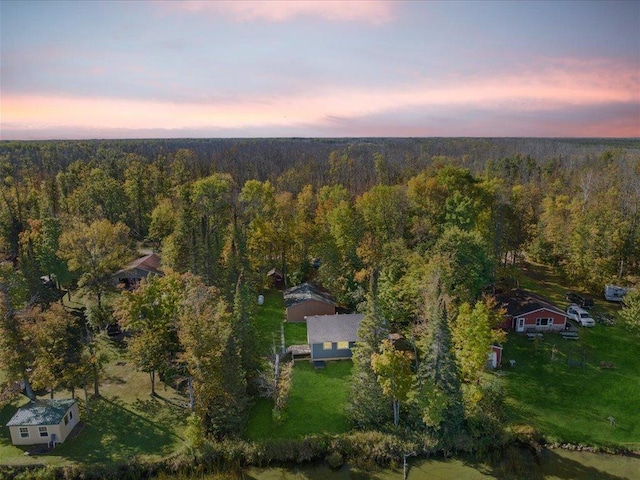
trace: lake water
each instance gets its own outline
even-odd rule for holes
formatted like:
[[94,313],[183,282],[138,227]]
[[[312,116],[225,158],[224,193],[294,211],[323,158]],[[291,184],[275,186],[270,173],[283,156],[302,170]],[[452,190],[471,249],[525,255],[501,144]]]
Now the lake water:
[[[525,467],[518,478],[534,480],[640,480],[640,457],[618,456],[561,450],[544,450],[539,461],[525,461]],[[376,472],[367,472],[345,467],[338,471],[333,471],[323,464],[293,469],[271,468],[266,469],[254,468],[247,470],[245,478],[259,480],[318,480],[322,479],[387,480],[397,480],[402,478],[402,468],[381,470]],[[487,466],[457,459],[441,460],[412,459],[407,479],[412,480],[466,480],[499,479],[505,478],[504,473],[498,469],[493,469]]]

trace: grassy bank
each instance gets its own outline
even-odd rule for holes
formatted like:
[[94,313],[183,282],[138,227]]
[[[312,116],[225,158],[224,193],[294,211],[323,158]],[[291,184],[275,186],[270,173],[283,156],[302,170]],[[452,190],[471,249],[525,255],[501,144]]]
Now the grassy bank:
[[[640,418],[637,400],[640,396],[640,357],[637,353],[640,339],[619,325],[607,326],[597,324],[594,328],[580,328],[578,341],[564,340],[557,334],[546,334],[541,342],[533,342],[512,333],[505,346],[503,363],[508,364],[507,360],[516,360],[515,368],[505,367],[504,383],[508,393],[508,416],[510,422],[530,424],[545,435],[548,440],[593,445],[615,445],[635,450],[640,449]],[[530,264],[520,282],[523,287],[542,295],[564,310],[567,304],[563,294],[568,290],[562,277],[549,268]],[[605,312],[615,317],[620,307],[595,296],[595,313]],[[602,362],[612,368],[600,368]],[[610,417],[616,421],[613,426]]]

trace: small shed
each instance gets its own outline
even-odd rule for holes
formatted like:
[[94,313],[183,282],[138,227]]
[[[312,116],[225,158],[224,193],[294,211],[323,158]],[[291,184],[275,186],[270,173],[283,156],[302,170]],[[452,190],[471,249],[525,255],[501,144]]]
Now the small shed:
[[161,258],[156,254],[151,252],[151,254],[141,257],[135,260],[122,269],[117,272],[112,276],[113,282],[117,285],[121,285],[129,289],[135,288],[140,282],[144,278],[151,274],[154,275],[163,275],[160,269],[161,265]]
[[336,315],[320,315],[307,317],[307,337],[311,352],[311,360],[331,360],[351,358],[352,354],[351,350],[358,339],[358,330],[361,322],[364,317],[364,314],[338,314]]
[[304,283],[286,290],[283,295],[286,308],[286,320],[289,322],[305,322],[305,317],[317,315],[332,315],[336,313],[336,308],[337,304],[334,298],[327,292],[316,286],[309,283]]
[[13,445],[28,445],[58,443],[63,443],[67,437],[80,420],[78,405],[76,399],[50,399],[33,401],[19,408],[14,415],[6,425],[10,432]]
[[266,274],[271,280],[273,287],[277,288],[278,289],[283,288],[285,284],[284,280],[284,276],[280,271],[275,268],[273,268]]
[[566,313],[555,306],[545,299],[533,293],[520,289],[515,289],[495,296],[499,307],[504,308],[506,312],[502,326],[505,330],[514,330],[519,333],[524,333],[529,331],[542,332],[553,331],[557,332],[565,330],[566,320]]
[[499,345],[495,344],[491,346],[491,349],[488,355],[488,367],[494,369],[501,367],[502,361],[502,357],[503,347]]

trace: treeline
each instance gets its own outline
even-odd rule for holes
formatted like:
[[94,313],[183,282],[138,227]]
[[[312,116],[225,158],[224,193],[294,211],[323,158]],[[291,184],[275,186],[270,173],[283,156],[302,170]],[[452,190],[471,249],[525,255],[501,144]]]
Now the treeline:
[[[45,388],[85,388],[91,380],[98,395],[101,357],[93,335],[116,320],[131,334],[128,346],[138,368],[149,373],[152,387],[156,376],[185,379],[197,420],[192,429],[215,439],[241,433],[250,399],[260,392],[262,353],[256,346],[250,301],[267,280],[265,273],[276,266],[290,285],[312,279],[333,292],[344,307],[366,313],[354,357],[352,421],[356,428],[399,428],[424,432],[444,449],[483,437],[490,442],[500,431],[501,394],[482,376],[489,344],[500,339],[493,328],[500,317],[484,294],[516,268],[525,256],[562,268],[573,281],[595,292],[608,282],[634,283],[640,271],[640,161],[638,141],[441,139],[362,139],[356,140],[198,140],[4,143],[1,147],[0,247],[6,262],[1,273],[2,313],[0,355],[11,379]],[[144,282],[140,288],[113,300],[111,275],[133,257],[136,242],[159,252],[168,276]],[[85,314],[90,329],[50,306],[57,299],[51,281],[65,288],[80,288],[91,301]],[[66,344],[47,345],[52,334],[38,333],[58,317],[57,332],[73,331]],[[386,340],[390,332],[403,333],[409,347],[402,349]]]

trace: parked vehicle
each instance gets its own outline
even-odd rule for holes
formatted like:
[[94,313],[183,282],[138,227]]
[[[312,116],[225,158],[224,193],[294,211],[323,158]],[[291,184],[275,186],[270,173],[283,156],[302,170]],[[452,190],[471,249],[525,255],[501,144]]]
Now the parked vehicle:
[[588,309],[593,307],[594,303],[593,299],[582,294],[574,292],[566,292],[566,299],[571,302],[583,308]]
[[568,307],[567,312],[567,318],[575,321],[579,325],[583,327],[595,327],[595,320],[591,317],[590,313],[574,303]]
[[626,288],[614,285],[608,284],[605,286],[604,295],[606,300],[614,302],[622,302],[624,297],[628,291]]

